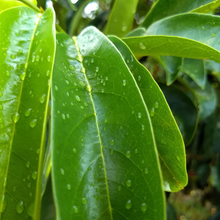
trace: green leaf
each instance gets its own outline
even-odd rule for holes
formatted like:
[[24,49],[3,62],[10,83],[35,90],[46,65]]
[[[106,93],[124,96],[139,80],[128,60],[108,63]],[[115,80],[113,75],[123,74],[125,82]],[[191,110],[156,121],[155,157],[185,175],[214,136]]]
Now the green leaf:
[[126,35],[131,30],[134,18],[134,15],[136,11],[137,3],[138,5],[138,0],[129,0],[129,3],[123,0],[116,0],[109,16],[108,21],[106,28],[106,33],[107,35],[112,34],[119,36],[117,37],[122,37]]
[[[220,52],[219,54],[220,46],[219,41],[220,33],[218,30],[220,23],[220,17],[216,16],[209,15],[195,14],[181,14],[157,22],[150,26],[147,32],[148,35],[155,35],[153,36],[132,37],[124,39],[125,43],[130,47],[134,54],[138,56],[155,55],[169,55],[188,58],[201,59],[208,58],[220,63]],[[195,19],[198,22],[190,22]]]
[[216,8],[220,6],[220,1],[218,0],[201,0],[197,1],[187,0],[182,1],[176,0],[168,0],[170,1],[164,0],[158,0],[154,6],[149,13],[148,13],[141,26],[148,28],[150,25],[157,21],[170,16],[183,13],[188,12],[195,10],[196,12],[207,12],[212,11]]
[[194,104],[191,100],[185,93],[178,89],[172,86],[166,86],[162,84],[160,84],[160,88],[161,88],[164,94],[169,105],[178,125],[183,137],[186,144],[187,145],[190,143],[196,131],[197,126],[198,112]]
[[217,104],[217,95],[215,91],[210,82],[207,81],[205,86],[204,89],[202,89],[198,86],[196,85],[194,81],[193,81],[186,75],[185,75],[181,77],[183,78],[179,78],[179,80],[193,92],[195,96],[195,103],[198,104],[199,116],[199,121],[201,121],[203,120],[213,113],[213,112],[216,108]]
[[[165,190],[170,191],[177,191],[183,188],[187,183],[186,163],[185,156],[185,147],[180,132],[174,119],[167,103],[159,87],[145,67],[138,62],[129,49],[123,42],[117,38],[112,36],[110,39],[115,45],[122,55],[135,79],[139,87],[142,94],[147,107],[150,113],[153,126],[154,134],[157,146],[163,177],[163,186]],[[176,162],[174,164],[174,158]]]
[[197,85],[203,89],[204,89],[206,82],[206,74],[205,65],[203,60],[191,59],[186,58],[184,59],[183,60],[183,65],[181,67],[181,71],[182,71],[188,75],[194,80]]
[[25,6],[22,2],[13,0],[1,0],[0,8],[0,12],[5,11],[3,10],[9,9],[15,7],[21,6]]
[[1,62],[0,69],[1,74],[0,87],[0,186],[0,216],[1,220],[15,219],[19,220],[30,219],[39,219],[40,209],[42,168],[44,152],[45,138],[50,87],[50,78],[52,70],[55,50],[55,33],[54,14],[52,9],[47,9],[43,15],[39,14],[27,7],[19,7],[4,11],[0,15],[0,48],[4,51],[0,53],[0,58]]
[[150,116],[140,91],[132,75],[119,52],[109,40],[95,28],[86,28],[77,38],[70,39],[67,35],[57,34],[57,49],[55,66],[52,83],[52,143],[53,147],[52,158],[52,173],[58,219],[110,219],[130,219],[134,220],[155,219],[165,220],[165,213],[164,194],[162,188],[161,174]]
[[161,63],[164,68],[166,72],[166,77],[167,85],[171,85],[175,80],[177,77],[181,67],[182,63],[182,58],[178,57],[170,56],[159,56],[155,58]]

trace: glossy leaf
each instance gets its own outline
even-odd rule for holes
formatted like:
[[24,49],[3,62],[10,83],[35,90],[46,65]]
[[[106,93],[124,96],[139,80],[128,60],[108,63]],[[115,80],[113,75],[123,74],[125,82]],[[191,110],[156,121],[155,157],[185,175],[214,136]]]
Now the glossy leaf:
[[198,104],[199,116],[199,121],[203,120],[213,113],[216,108],[217,104],[217,95],[215,91],[210,82],[207,81],[205,86],[204,89],[202,89],[198,86],[196,85],[194,81],[193,81],[186,75],[185,75],[180,79],[179,80],[193,92],[195,96],[195,103]]
[[164,194],[162,188],[161,173],[149,114],[140,91],[132,75],[119,52],[109,40],[95,28],[86,28],[77,38],[70,39],[67,35],[61,34],[56,35],[58,40],[55,66],[52,84],[52,143],[53,147],[52,158],[52,173],[56,206],[58,218],[63,219],[73,218],[77,220],[94,219],[130,219],[134,220],[153,219],[165,219]]
[[1,0],[0,8],[0,12],[5,10],[8,9],[15,7],[21,6],[25,6],[24,5],[22,2],[13,0]]
[[191,77],[195,82],[195,83],[203,89],[206,83],[206,73],[204,61],[202,60],[190,59],[186,58],[184,59],[183,60],[183,65],[181,67],[181,71],[182,71]]
[[129,0],[129,4],[127,1],[121,0],[116,0],[109,16],[108,22],[106,27],[106,31],[105,31],[107,35],[112,34],[119,36],[117,37],[122,37],[124,36],[131,30],[134,18],[134,15],[136,11],[137,3],[138,5],[138,0]]
[[198,112],[194,104],[191,100],[185,93],[178,89],[172,86],[166,86],[160,83],[160,87],[162,90],[170,107],[173,114],[184,139],[185,143],[188,145],[191,141],[195,133],[197,126]]
[[197,1],[187,0],[182,1],[176,0],[168,0],[170,1],[164,0],[158,0],[154,6],[151,10],[147,15],[142,24],[143,27],[147,28],[152,24],[157,21],[170,16],[177,14],[179,14],[192,11],[198,9],[198,12],[207,12],[212,11],[216,8],[220,6],[220,1],[218,0],[201,0]]
[[[139,87],[142,94],[147,107],[150,113],[152,123],[160,161],[163,177],[163,186],[165,190],[170,191],[177,191],[183,188],[187,183],[186,165],[185,156],[184,144],[181,135],[167,103],[159,87],[145,67],[140,64],[133,55],[127,46],[122,41],[117,38],[112,36],[110,39],[115,45],[118,49],[122,55],[129,68],[135,79]],[[176,163],[173,162],[175,159]],[[163,120],[163,118],[167,120]]]
[[[147,35],[154,35],[152,36],[132,37],[124,39],[135,55],[141,56],[152,55],[170,55],[189,58],[200,59],[208,58],[217,61],[215,62],[220,62],[220,52],[219,54],[220,47],[219,40],[220,33],[218,30],[220,23],[220,17],[216,16],[209,15],[195,14],[183,14],[181,15],[177,15],[157,22],[150,26],[147,32]],[[190,22],[195,19],[198,22]]]
[[32,219],[33,216],[38,219],[41,195],[41,180],[47,118],[47,112],[49,99],[50,85],[50,76],[52,71],[55,46],[54,14],[52,9],[47,9],[43,15],[39,14],[27,7],[17,7],[0,13],[0,47],[2,51],[0,54],[1,65],[0,66],[1,75],[0,82],[0,181],[0,216],[1,220],[15,219],[19,220]]

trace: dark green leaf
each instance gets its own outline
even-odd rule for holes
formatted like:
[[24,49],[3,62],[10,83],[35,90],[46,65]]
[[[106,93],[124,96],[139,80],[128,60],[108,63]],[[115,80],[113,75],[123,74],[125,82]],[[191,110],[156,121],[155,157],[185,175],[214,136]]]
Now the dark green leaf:
[[58,40],[55,66],[52,84],[52,142],[53,146],[52,159],[52,174],[58,219],[74,219],[78,220],[93,219],[130,219],[134,220],[155,219],[165,219],[164,194],[162,188],[161,174],[150,117],[142,96],[132,75],[118,51],[110,41],[95,28],[88,28],[76,38],[71,39],[67,35],[61,34],[56,35]]
[[166,98],[169,105],[178,125],[183,137],[186,144],[188,145],[191,141],[195,133],[197,125],[198,114],[197,110],[195,106],[189,97],[180,90],[174,87],[170,86],[168,87],[162,84],[160,84],[160,88],[161,88]]
[[47,116],[50,88],[50,80],[53,64],[55,49],[55,27],[53,10],[48,8],[43,15],[37,13],[28,7],[17,7],[0,13],[0,48],[2,48],[0,55],[1,64],[0,67],[1,76],[0,83],[0,180],[0,216],[1,220],[17,219],[16,220],[32,219],[33,216],[38,219],[40,211],[42,168],[44,151]]

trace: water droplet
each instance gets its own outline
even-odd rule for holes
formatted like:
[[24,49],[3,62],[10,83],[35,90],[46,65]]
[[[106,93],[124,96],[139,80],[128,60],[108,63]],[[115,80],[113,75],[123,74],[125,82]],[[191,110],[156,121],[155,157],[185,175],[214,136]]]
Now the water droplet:
[[216,33],[212,33],[212,37],[215,37],[216,35]]
[[15,59],[17,57],[13,54],[11,54],[10,58],[13,59]]
[[38,54],[36,57],[36,58],[37,63],[40,59],[40,56]]
[[70,65],[69,68],[69,69],[74,70],[75,70],[75,66],[74,65]]
[[24,80],[26,75],[24,71],[23,74],[22,72],[19,76],[21,80]]
[[58,87],[56,86],[53,88],[57,91],[58,91]]
[[46,94],[43,94],[39,99],[40,103],[44,104],[42,103],[44,103],[46,98]]
[[202,30],[205,30],[205,26],[202,26]]
[[99,71],[99,67],[95,67],[97,68],[95,70],[97,74]]
[[67,184],[67,189],[70,190],[71,190],[71,185],[69,184]]
[[150,112],[150,116],[152,116],[153,118],[155,111],[154,107],[153,107]]
[[36,180],[37,176],[37,171],[35,171],[31,174],[33,175],[31,175],[33,180]]
[[26,166],[28,169],[30,166],[30,161],[27,161]]
[[75,206],[73,206],[73,209],[74,213],[78,213],[79,211],[77,207]]
[[66,117],[65,114],[62,114],[62,117],[65,121]]
[[141,205],[141,209],[144,213],[147,209],[147,207],[146,203],[142,203]]
[[111,140],[110,143],[112,146],[116,143],[115,142],[114,140]]
[[36,153],[39,154],[40,150],[41,149],[37,149]]
[[141,81],[141,76],[138,76],[138,81]]
[[84,205],[87,204],[87,199],[86,198],[82,198],[82,202]]
[[49,76],[50,75],[50,71],[49,70],[46,72],[46,76]]
[[94,59],[91,59],[91,63],[94,63]]
[[24,52],[22,51],[24,50],[20,49],[17,51],[21,54]]
[[7,178],[5,177],[4,179],[3,186],[6,187],[7,183]]
[[155,102],[155,108],[158,108],[159,105],[158,102]]
[[29,117],[32,111],[32,109],[30,108],[25,111],[25,116],[28,117]]
[[140,120],[141,116],[141,112],[138,113],[138,117]]
[[130,187],[131,185],[131,180],[127,180],[126,183],[127,187]]
[[131,200],[128,200],[126,203],[125,207],[127,207],[125,208],[129,210],[130,209],[132,205]]
[[124,78],[123,82],[123,86],[126,86],[126,80]]
[[32,119],[30,122],[30,127],[33,128],[35,127],[37,123],[37,119]]
[[146,48],[144,44],[140,42],[139,45],[140,49],[145,50]]
[[77,152],[76,148],[73,148],[73,153],[76,153]]
[[121,188],[123,187],[119,186],[118,187],[118,191],[121,191]]
[[135,149],[135,154],[139,153],[138,152],[138,149]]
[[24,206],[23,201],[20,201],[18,205],[17,206],[17,211],[20,215],[24,210]]
[[104,93],[104,89],[101,89],[101,93]]
[[51,56],[48,56],[47,59],[48,62],[52,61],[51,60]]
[[143,132],[145,128],[145,126],[144,125],[141,126],[142,130]]
[[77,94],[75,97],[77,101],[81,101],[81,99]]
[[60,171],[63,176],[65,173],[64,169],[61,168]]
[[125,32],[127,30],[127,26],[125,25],[123,25],[121,30],[123,31],[121,32]]
[[110,154],[113,155],[114,154],[114,150],[110,150]]
[[131,154],[131,152],[129,151],[126,152],[126,157],[129,158],[130,158]]
[[149,170],[148,172],[148,168],[145,168],[144,172],[146,173],[144,174],[148,174]]
[[179,162],[180,160],[180,159],[177,155],[176,158]]
[[14,124],[15,122],[16,124],[19,120],[20,116],[18,112],[16,112],[13,117]]

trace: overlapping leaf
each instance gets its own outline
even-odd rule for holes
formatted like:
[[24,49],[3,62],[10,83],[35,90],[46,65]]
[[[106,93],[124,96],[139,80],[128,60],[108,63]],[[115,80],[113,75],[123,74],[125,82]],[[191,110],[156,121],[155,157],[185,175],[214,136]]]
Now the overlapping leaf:
[[18,7],[3,11],[0,15],[0,46],[2,49],[0,55],[1,64],[0,67],[1,74],[0,83],[0,180],[0,207],[1,211],[0,216],[1,220],[15,219],[19,220],[32,219],[33,215],[37,220],[40,213],[41,185],[42,165],[44,152],[45,136],[50,87],[50,79],[55,51],[54,20],[53,10],[49,9],[42,15],[37,13],[28,7]]
[[56,35],[58,40],[55,66],[52,84],[52,141],[53,145],[52,160],[52,172],[56,205],[58,218],[63,219],[73,218],[77,220],[94,219],[129,219],[136,220],[149,219],[153,220],[164,219],[164,199],[158,158],[149,114],[140,91],[131,73],[119,52],[107,38],[94,28],[88,28],[76,38],[71,39],[67,35],[61,34]]

